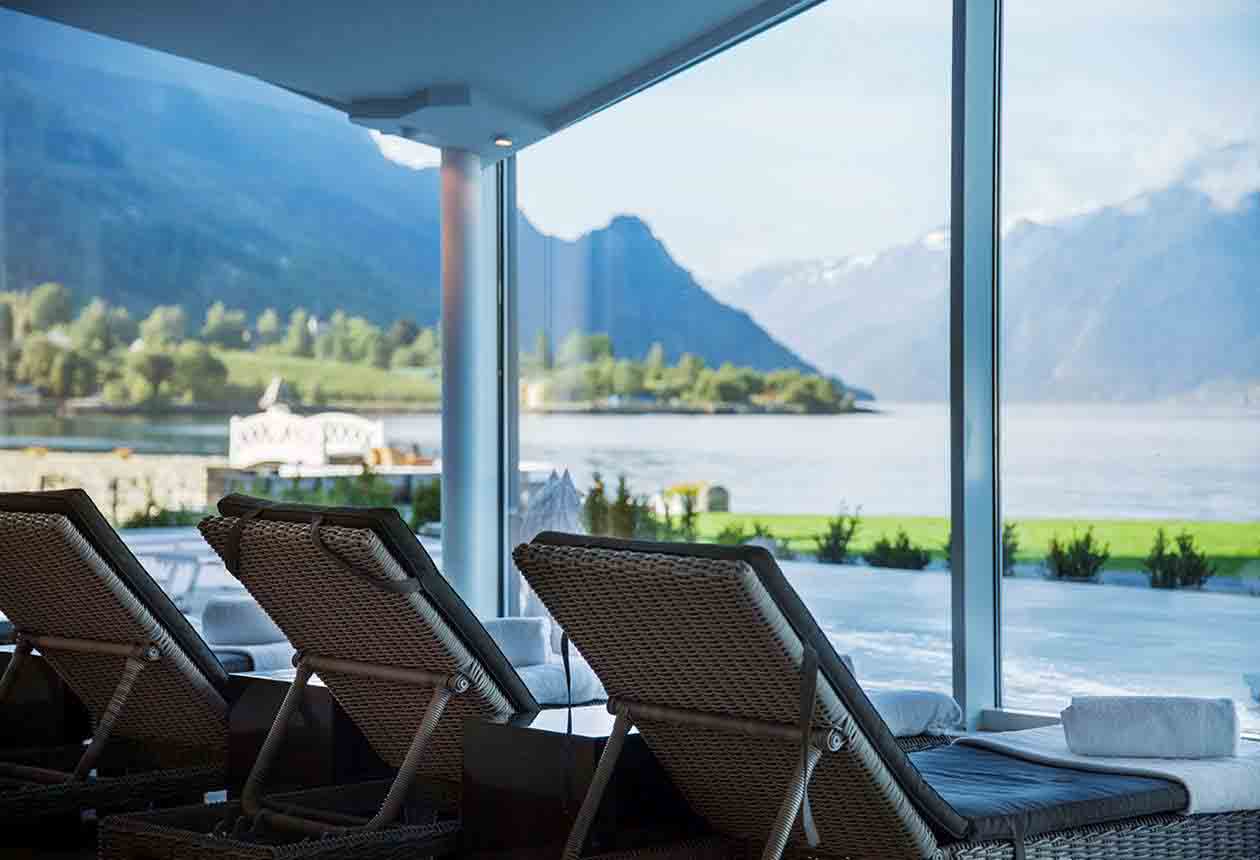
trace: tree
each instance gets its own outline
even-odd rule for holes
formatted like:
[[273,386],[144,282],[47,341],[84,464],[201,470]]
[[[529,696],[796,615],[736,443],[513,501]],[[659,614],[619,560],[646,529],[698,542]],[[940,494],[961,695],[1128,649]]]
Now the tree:
[[284,351],[289,355],[301,357],[310,357],[313,353],[312,321],[305,309],[299,307],[292,311],[290,315],[284,342]]
[[105,355],[116,348],[128,346],[137,336],[138,326],[125,308],[112,307],[98,297],[84,307],[71,327],[71,338],[77,348],[91,355]]
[[606,334],[585,334],[574,330],[562,343],[555,361],[564,366],[572,366],[596,361],[603,358],[612,358],[614,354],[611,338]]
[[18,381],[27,383],[47,392],[51,387],[53,366],[61,350],[42,335],[36,335],[26,339],[22,345],[21,354],[16,369],[16,377]]
[[645,389],[645,373],[643,365],[623,359],[614,364],[611,381],[613,393],[627,397],[633,397],[642,394]]
[[646,354],[644,363],[646,371],[649,377],[662,374],[666,366],[666,355],[664,347],[662,343],[658,341],[652,344]]
[[49,393],[57,397],[76,397],[85,396],[95,393],[98,387],[98,373],[95,361],[90,357],[73,350],[62,350],[57,353],[51,366],[48,384]]
[[159,396],[163,385],[173,378],[176,366],[175,359],[169,353],[158,351],[144,351],[129,354],[127,363],[129,370],[145,383],[144,400],[153,400]]
[[314,342],[314,355],[322,360],[342,361],[347,362],[352,360],[349,332],[349,319],[343,311],[339,310],[333,312],[328,321],[321,329]]
[[223,302],[217,301],[207,309],[205,320],[201,330],[201,337],[205,342],[231,349],[242,349],[247,341],[248,329],[245,311],[227,308]]
[[133,343],[139,336],[139,323],[131,316],[129,311],[123,307],[111,307],[108,316],[109,333],[111,342],[114,347],[125,347]]
[[582,517],[588,533],[592,535],[608,535],[609,521],[609,505],[606,495],[605,487],[601,475],[597,472],[592,475],[593,484],[583,503]]
[[205,401],[220,398],[227,382],[228,372],[226,365],[212,354],[205,344],[189,342],[181,345],[174,357],[174,366],[171,373],[170,386],[173,395],[193,401]]
[[167,305],[155,307],[141,323],[139,329],[140,336],[148,349],[160,349],[170,346],[183,340],[186,332],[186,316],[182,307]]
[[31,292],[28,308],[28,325],[33,332],[46,332],[58,325],[69,323],[73,316],[73,296],[70,290],[60,283],[48,282],[38,286]]
[[0,301],[0,389],[11,380],[11,374],[16,364],[17,358],[14,345],[15,331],[14,311],[12,305],[6,301]]
[[437,367],[441,362],[439,338],[435,329],[431,328],[424,328],[409,346],[401,347],[393,351],[389,362],[391,367],[404,368]]
[[420,333],[420,328],[415,321],[409,318],[403,318],[395,321],[390,327],[387,334],[387,339],[392,349],[412,345]]
[[277,311],[273,308],[266,308],[257,318],[255,324],[255,333],[258,344],[272,344],[278,341],[282,335],[281,320]]
[[6,301],[0,301],[0,347],[6,347],[14,341],[16,331],[14,310],[12,304]]
[[555,360],[550,339],[546,331],[540,330],[537,335],[536,339],[535,358],[540,368],[546,371],[554,369]]
[[345,354],[349,360],[382,368],[389,366],[392,349],[384,332],[365,318],[356,316],[348,319],[344,322],[343,334],[345,341]]

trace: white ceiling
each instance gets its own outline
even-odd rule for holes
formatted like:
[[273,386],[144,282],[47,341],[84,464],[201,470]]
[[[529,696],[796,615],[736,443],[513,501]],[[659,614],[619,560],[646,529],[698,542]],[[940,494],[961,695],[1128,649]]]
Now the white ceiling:
[[[359,3],[303,0],[2,0],[0,5],[253,76],[299,92],[343,110],[357,123],[433,145],[459,147],[493,159],[526,146],[821,0],[479,0],[363,0]],[[511,149],[496,148],[492,140],[503,133],[515,142]]]

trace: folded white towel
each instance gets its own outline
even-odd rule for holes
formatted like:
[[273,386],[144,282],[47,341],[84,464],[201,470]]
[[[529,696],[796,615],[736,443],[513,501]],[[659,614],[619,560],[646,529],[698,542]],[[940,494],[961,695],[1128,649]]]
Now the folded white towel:
[[1172,697],[1081,696],[1073,698],[1070,706],[1061,713],[1067,745],[1077,755],[1115,757],[1193,759],[1237,756],[1240,733],[1238,716],[1233,700]]
[[869,690],[866,694],[895,737],[907,737],[924,734],[931,735],[942,735],[961,729],[963,720],[962,709],[953,697],[943,693],[923,690]]

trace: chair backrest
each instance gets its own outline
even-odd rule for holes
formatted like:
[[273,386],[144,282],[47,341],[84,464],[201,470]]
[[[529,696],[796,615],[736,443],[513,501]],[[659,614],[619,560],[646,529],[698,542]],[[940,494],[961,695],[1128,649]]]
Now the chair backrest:
[[[227,675],[207,645],[128,550],[85,492],[77,490],[0,494],[0,608],[22,634],[141,646],[156,645],[161,659],[142,670],[110,737],[138,742],[160,764],[221,762],[226,749]],[[125,657],[44,648],[40,651],[97,720],[101,717],[123,671]]]
[[[813,727],[838,730],[846,742],[841,752],[823,754],[809,792],[823,850],[863,856],[919,858],[933,855],[939,838],[950,841],[964,835],[968,824],[921,779],[769,554],[760,548],[651,543],[546,533],[514,552],[517,566],[616,699],[788,726],[799,723],[801,672],[806,645],[818,656],[819,673]],[[723,832],[756,841],[765,840],[801,752],[799,744],[638,718],[635,724],[695,809]]]
[[[452,698],[421,762],[422,772],[458,781],[462,771],[462,722],[470,717],[498,720],[539,709],[527,688],[485,630],[435,568],[422,546],[393,509],[356,509],[277,504],[234,495],[219,503],[222,516],[206,518],[199,527],[205,538],[285,634],[299,653],[391,667],[419,669],[441,674],[461,672],[473,683],[469,691]],[[325,672],[319,676],[385,762],[399,767],[417,729],[426,703],[424,694],[407,683]],[[421,584],[417,591],[390,590],[381,583],[405,583],[414,579]],[[312,537],[316,528],[323,550]]]

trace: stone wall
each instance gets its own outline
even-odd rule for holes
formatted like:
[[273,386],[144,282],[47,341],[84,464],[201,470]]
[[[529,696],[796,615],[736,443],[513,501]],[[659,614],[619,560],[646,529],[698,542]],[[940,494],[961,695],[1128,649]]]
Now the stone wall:
[[227,465],[224,459],[198,455],[141,454],[126,452],[74,452],[27,449],[23,450],[0,450],[0,491],[28,491],[77,487],[86,490],[104,514],[116,524],[143,510],[150,502],[166,509],[207,509],[219,496],[211,497],[208,476],[209,469]]

